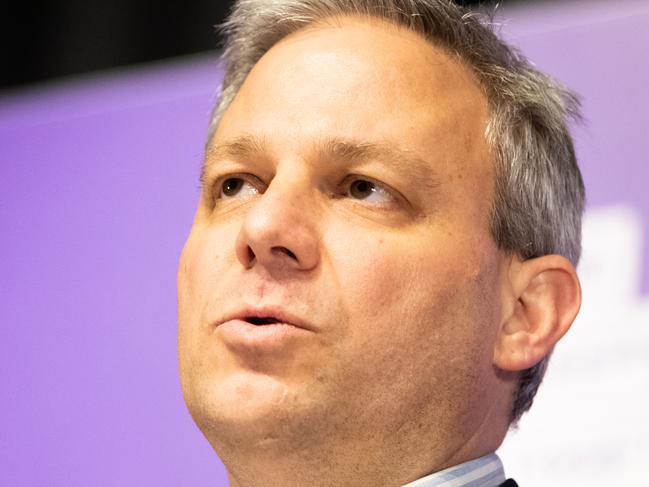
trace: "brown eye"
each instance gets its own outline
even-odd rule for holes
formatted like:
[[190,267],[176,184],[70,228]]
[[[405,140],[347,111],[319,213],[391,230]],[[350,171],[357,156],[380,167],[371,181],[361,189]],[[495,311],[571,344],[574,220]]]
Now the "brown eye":
[[382,207],[387,207],[395,204],[397,200],[393,192],[386,186],[379,182],[358,177],[350,180],[346,186],[346,193],[348,197],[354,200],[361,201],[365,204],[369,204],[373,206]]
[[353,182],[350,186],[349,193],[353,198],[362,200],[366,199],[372,195],[377,189],[375,184],[369,181],[360,179]]
[[244,184],[244,180],[240,178],[229,178],[224,180],[222,184],[221,191],[221,196],[230,197],[234,197],[239,193],[242,188]]
[[225,179],[220,183],[218,199],[238,199],[250,197],[259,193],[259,186],[249,181],[248,178],[240,177],[230,177]]

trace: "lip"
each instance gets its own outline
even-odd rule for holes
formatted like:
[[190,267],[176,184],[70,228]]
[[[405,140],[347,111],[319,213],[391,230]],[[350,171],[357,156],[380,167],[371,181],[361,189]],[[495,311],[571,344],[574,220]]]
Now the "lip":
[[[239,354],[246,354],[253,353],[253,356],[258,358],[260,354],[284,354],[290,348],[298,345],[304,339],[313,335],[314,329],[305,321],[280,307],[246,307],[227,314],[217,322],[215,333],[229,349]],[[277,322],[266,324],[254,324],[248,321],[251,318],[268,318],[273,317]]]
[[273,318],[278,321],[276,324],[250,325],[257,327],[284,325],[290,326],[306,330],[315,331],[311,325],[299,317],[287,311],[283,307],[277,306],[264,306],[262,307],[245,307],[225,314],[223,318],[217,322],[217,327],[231,321],[242,321],[247,323],[247,319],[252,318]]

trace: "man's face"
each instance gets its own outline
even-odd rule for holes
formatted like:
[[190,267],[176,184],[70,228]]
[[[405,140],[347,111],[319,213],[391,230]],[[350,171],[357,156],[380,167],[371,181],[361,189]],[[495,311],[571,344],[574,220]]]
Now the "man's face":
[[218,452],[226,457],[229,448],[283,442],[287,453],[316,443],[324,445],[394,442],[423,438],[432,450],[436,441],[459,446],[483,419],[493,380],[493,346],[500,318],[500,282],[504,259],[488,233],[494,175],[485,135],[488,111],[484,97],[468,70],[441,50],[431,46],[412,33],[375,21],[346,19],[335,25],[310,28],[281,41],[257,64],[224,117],[206,155],[204,185],[194,224],[181,258],[179,273],[179,344],[181,384],[191,414]]

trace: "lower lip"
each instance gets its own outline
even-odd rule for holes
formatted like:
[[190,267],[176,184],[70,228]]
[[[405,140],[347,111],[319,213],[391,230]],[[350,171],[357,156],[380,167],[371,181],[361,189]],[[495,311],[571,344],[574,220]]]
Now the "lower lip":
[[289,324],[279,323],[260,325],[255,325],[243,320],[236,319],[225,322],[218,326],[216,330],[218,334],[229,348],[259,352],[265,352],[280,351],[288,346],[295,341],[307,336],[313,332]]

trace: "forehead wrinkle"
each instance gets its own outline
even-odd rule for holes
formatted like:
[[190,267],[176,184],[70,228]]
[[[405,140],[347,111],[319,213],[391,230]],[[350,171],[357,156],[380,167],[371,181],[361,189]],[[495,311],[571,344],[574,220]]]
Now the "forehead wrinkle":
[[388,141],[376,142],[366,142],[337,138],[332,138],[315,144],[315,150],[319,157],[325,160],[340,160],[355,164],[359,164],[372,161],[378,161],[413,177],[425,187],[429,189],[436,189],[439,185],[439,180],[431,163],[412,153],[412,151],[405,150]]

